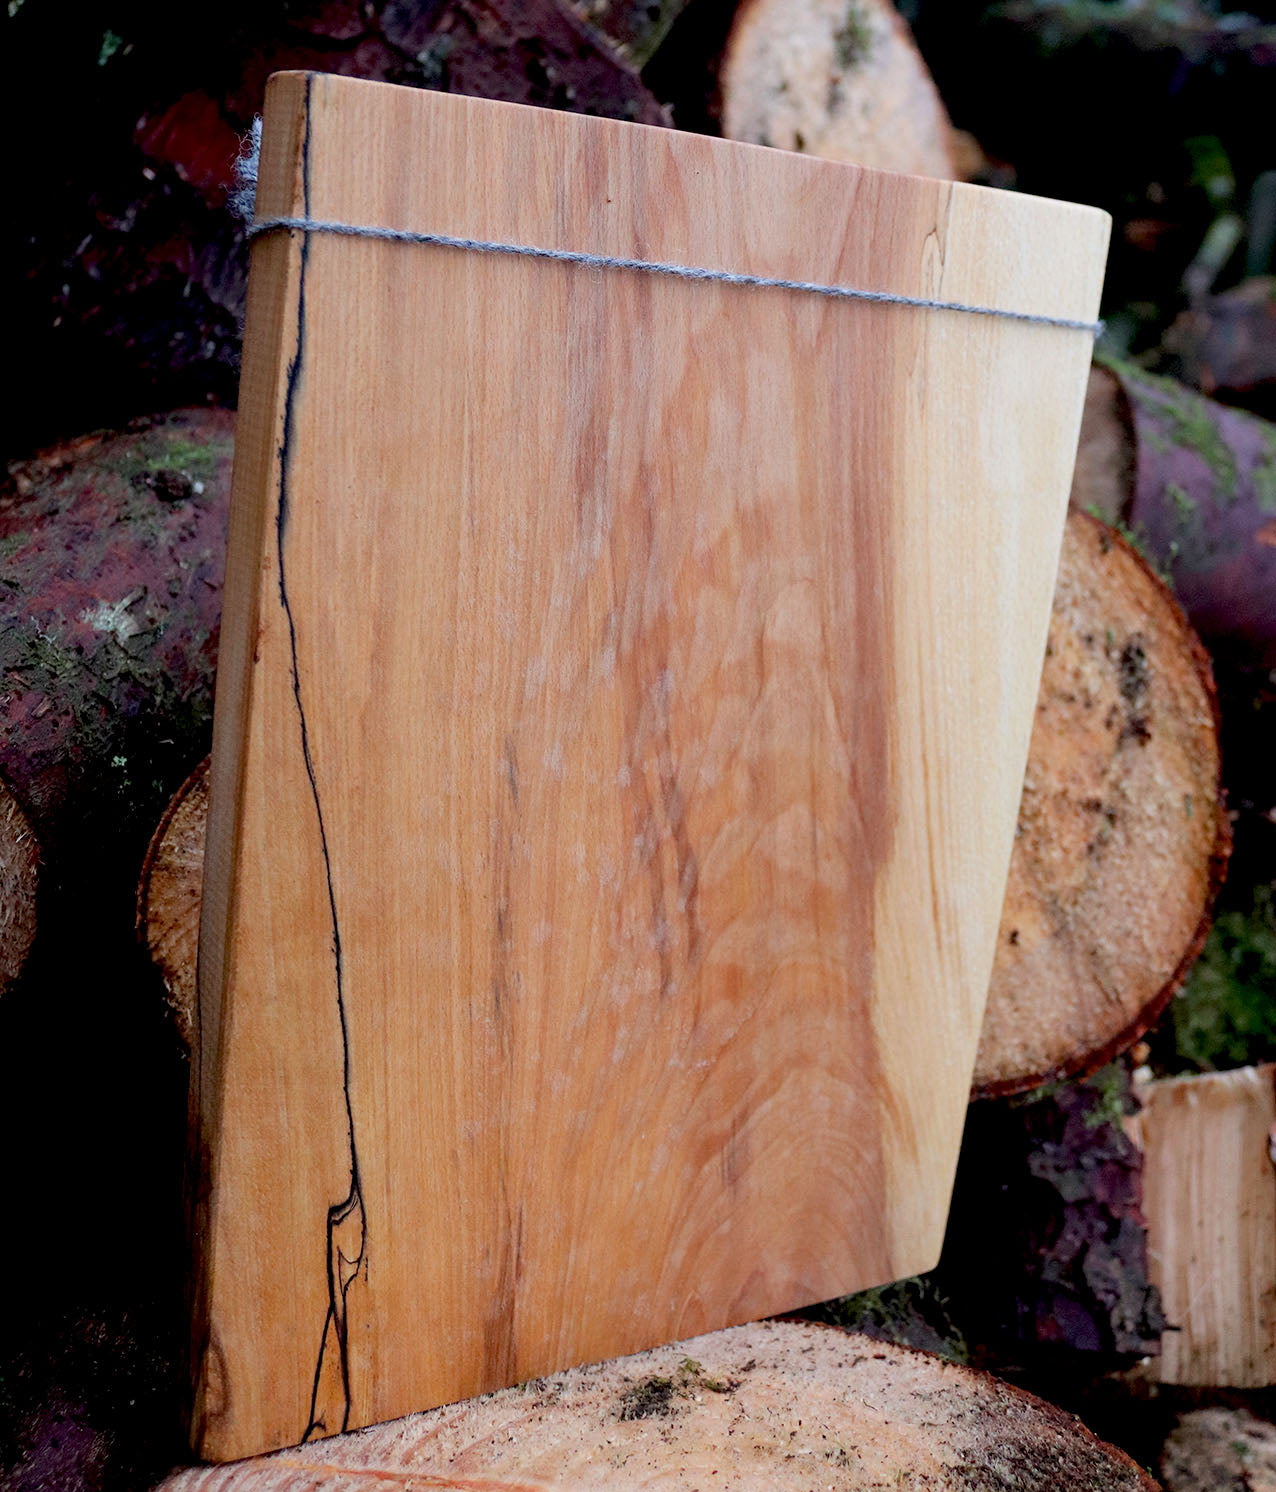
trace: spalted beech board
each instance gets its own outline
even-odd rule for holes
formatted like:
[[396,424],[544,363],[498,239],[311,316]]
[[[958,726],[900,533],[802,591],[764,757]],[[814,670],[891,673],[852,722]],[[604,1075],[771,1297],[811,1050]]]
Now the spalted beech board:
[[[1091,346],[1085,331],[382,242],[279,232],[254,248],[218,692],[201,951],[196,1450],[216,1460],[297,1442],[870,1285],[932,1266],[940,1246],[1016,816]],[[1108,220],[1093,210],[864,170],[707,138],[330,77],[281,75],[269,87],[258,210],[846,283],[1085,319],[1095,314]]]

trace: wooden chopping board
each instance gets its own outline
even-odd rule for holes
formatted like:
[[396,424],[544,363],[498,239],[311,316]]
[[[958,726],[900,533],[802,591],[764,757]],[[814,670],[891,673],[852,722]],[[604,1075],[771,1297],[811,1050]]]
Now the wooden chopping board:
[[[221,1460],[336,1432],[929,1268],[939,1252],[1010,852],[1090,352],[1084,330],[294,230],[266,235],[254,247],[220,666],[201,951],[195,1450]],[[1108,228],[1101,212],[636,126],[321,76],[279,75],[269,88],[257,213],[380,225],[868,287],[1076,318],[1095,315]]]

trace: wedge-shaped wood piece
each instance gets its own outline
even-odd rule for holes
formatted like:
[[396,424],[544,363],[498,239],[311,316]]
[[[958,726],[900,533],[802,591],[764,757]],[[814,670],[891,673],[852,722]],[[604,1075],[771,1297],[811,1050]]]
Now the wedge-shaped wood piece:
[[[332,235],[275,232],[254,250],[218,696],[202,940],[197,1450],[220,1459],[329,1433],[924,1269],[938,1254],[1005,882],[1090,351],[1087,332],[986,317]],[[257,210],[832,282],[1084,319],[1095,314],[1108,220],[1092,210],[879,173],[706,138],[338,79],[289,75],[271,83]]]

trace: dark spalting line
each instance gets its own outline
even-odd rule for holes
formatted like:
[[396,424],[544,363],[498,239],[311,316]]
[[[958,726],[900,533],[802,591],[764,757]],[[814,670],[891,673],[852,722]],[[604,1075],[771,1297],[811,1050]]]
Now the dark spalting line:
[[[302,751],[318,825],[331,923],[337,1009],[342,1041],[343,1086],[350,1159],[350,1185],[345,1197],[328,1208],[325,1243],[328,1303],[314,1375],[309,1416],[303,1439],[348,1428],[351,1408],[348,1346],[347,1297],[351,1285],[362,1269],[366,1252],[366,1215],[363,1205],[350,1084],[350,1045],[344,986],[342,948],[328,842],[301,689],[296,625],[286,586],[285,560],[296,399],[301,380],[306,327],[306,281],[310,247],[309,236],[302,235],[295,352],[288,369],[283,434],[279,454],[280,473],[276,528],[280,602],[288,625],[293,693],[299,720]],[[329,1341],[334,1341],[338,1352],[343,1403],[340,1425],[329,1425],[318,1403]],[[310,143],[312,78],[306,82],[302,167],[304,215],[310,216]],[[358,1241],[353,1255],[345,1253],[340,1235],[348,1222]]]
[[516,1303],[524,1264],[524,1213],[521,1204],[515,1211],[510,1205],[505,1177],[501,1177],[504,1225],[499,1231],[500,1258],[494,1292],[484,1319],[483,1334],[484,1339],[482,1384],[488,1389],[504,1387],[517,1381]]

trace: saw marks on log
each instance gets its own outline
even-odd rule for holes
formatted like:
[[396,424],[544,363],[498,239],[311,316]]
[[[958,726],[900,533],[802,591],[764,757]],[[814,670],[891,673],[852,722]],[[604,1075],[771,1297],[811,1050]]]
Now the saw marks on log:
[[1230,848],[1230,827],[1220,786],[1220,754],[1215,687],[1208,656],[1169,591],[1132,547],[1104,523],[1074,510],[1068,519],[1012,862],[975,1074],[975,1091],[982,1095],[1017,1092],[1074,1072],[1091,1071],[1133,1042],[1159,1015],[1200,951]]
[[[255,248],[217,706],[201,953],[200,1117],[203,1156],[196,1446],[213,1459],[295,1442],[918,1271],[937,1258],[1010,848],[1090,348],[1084,332],[332,236],[278,234]],[[847,283],[1089,319],[1097,303],[1107,219],[1089,209],[894,177],[714,140],[329,77],[282,76],[269,93],[258,210]]]
[[787,1321],[741,1327],[564,1374],[328,1442],[234,1466],[179,1472],[157,1492],[362,1492],[400,1487],[546,1492],[731,1489],[735,1492],[809,1492],[812,1488],[864,1492],[960,1488],[967,1492],[1082,1492],[1152,1492],[1155,1484],[1120,1451],[1099,1441],[1073,1417],[983,1373],[926,1354],[828,1327]]

